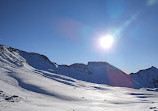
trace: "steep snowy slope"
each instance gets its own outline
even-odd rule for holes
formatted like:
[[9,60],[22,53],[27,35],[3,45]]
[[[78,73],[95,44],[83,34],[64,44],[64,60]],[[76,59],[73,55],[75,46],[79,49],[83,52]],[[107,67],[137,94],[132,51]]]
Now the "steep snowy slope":
[[62,74],[72,77],[77,79],[86,81],[95,83],[111,85],[114,86],[129,87],[133,88],[133,82],[129,75],[126,74],[120,70],[113,66],[105,62],[90,62],[86,65],[84,64],[80,64],[76,63],[69,66],[63,65],[59,65],[57,71],[55,72]]
[[137,88],[145,87],[146,88],[152,88],[157,87],[158,89],[158,69],[157,68],[152,66],[151,68],[143,70],[138,71],[140,72],[130,74],[132,79],[137,82],[134,83],[136,83],[135,86]]
[[[35,59],[32,53],[29,53],[1,45],[0,48],[0,107],[0,111],[123,111],[158,111],[158,92],[156,92],[156,89],[150,89],[150,92],[146,89],[136,89],[121,87],[114,87],[103,84],[96,84],[99,80],[105,81],[112,85],[118,85],[125,86],[124,83],[128,83],[127,75],[118,69],[105,62],[90,62],[86,65],[82,64],[74,64],[69,66],[61,65],[57,66],[46,58],[38,54],[34,54],[36,55]],[[95,83],[86,82],[88,79]],[[118,79],[125,82],[114,81]],[[74,79],[74,78],[79,78],[82,80]],[[58,72],[62,74],[59,74],[53,72]],[[98,78],[96,81],[94,77]],[[38,61],[40,66],[37,65]],[[86,81],[82,81],[83,78]],[[43,64],[47,66],[41,65]],[[71,76],[75,76],[73,78]],[[30,62],[37,62],[33,63]],[[44,63],[43,62],[48,62]]]
[[124,87],[135,88],[150,87],[148,88],[158,87],[158,69],[154,67],[150,68],[146,70],[141,71],[137,72],[139,73],[127,75],[122,71],[115,67],[105,62],[88,62],[88,64],[85,64],[77,63],[67,66],[69,65],[58,65],[55,63],[50,61],[46,56],[39,54],[35,53],[31,53],[23,51],[13,48],[2,45],[0,45],[0,64],[7,65],[14,67],[23,67],[21,66],[31,67],[40,70],[50,71],[59,75],[65,75],[76,79],[85,81],[93,83],[103,84],[107,84],[107,85]]
[[[1,45],[1,52],[0,56],[7,60],[8,64],[21,65],[21,66],[25,64],[26,63],[28,63],[28,65],[33,67],[34,68],[42,70],[50,70],[56,73],[69,76],[69,77],[73,77],[73,78],[90,82],[97,83],[105,84],[115,86],[128,87],[133,88],[133,82],[129,75],[126,74],[120,70],[113,66],[105,62],[89,62],[87,65],[83,64],[76,63],[69,66],[63,65],[59,65],[59,66],[55,63],[51,62],[46,56],[35,53],[30,53],[16,49],[9,47],[8,47]],[[3,57],[4,56],[6,57]]]
[[50,61],[46,56],[35,53],[30,53],[23,51],[19,51],[19,55],[25,59],[29,65],[35,68],[43,70],[47,70],[52,69],[52,70],[57,68],[57,64]]
[[7,63],[3,63],[5,64],[0,64],[0,111],[123,111],[154,111],[158,110],[158,92],[152,91],[148,91],[145,89],[141,89],[139,90],[121,87],[114,87],[105,85],[86,82],[80,80],[74,79],[70,77],[49,72],[50,71],[39,70],[31,67],[25,63],[19,66],[14,67]]
[[26,60],[19,55],[18,50],[14,49],[10,47],[7,47],[3,45],[0,45],[0,62],[1,64],[5,64],[6,66],[6,64],[12,66],[12,67],[19,66],[23,66],[26,62]]
[[56,69],[57,66],[56,63],[51,62],[46,56],[35,53],[31,53],[23,51],[22,51],[18,49],[13,48],[2,45],[0,45],[0,61],[3,62],[4,62],[10,65],[15,66],[21,66],[26,65],[26,63],[34,68],[41,69],[41,70]]

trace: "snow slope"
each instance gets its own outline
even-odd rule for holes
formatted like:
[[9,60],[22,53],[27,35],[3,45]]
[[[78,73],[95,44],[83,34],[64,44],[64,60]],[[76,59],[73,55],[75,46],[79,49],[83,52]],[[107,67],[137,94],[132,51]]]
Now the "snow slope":
[[[152,91],[148,91],[145,89],[140,89],[140,90],[121,87],[114,87],[105,85],[86,82],[68,77],[69,76],[60,75],[46,71],[34,69],[30,67],[25,66],[19,67],[11,67],[8,65],[0,65],[0,90],[4,92],[0,96],[0,111],[107,111],[123,111],[121,110],[130,111],[153,111],[158,109],[158,92]],[[11,97],[14,99],[6,99]]]
[[151,68],[143,70],[141,70],[136,73],[134,73],[130,74],[132,79],[137,82],[134,82],[137,84],[133,85],[136,87],[134,88],[139,88],[143,87],[148,88],[152,88],[157,87],[158,89],[158,69],[157,68],[152,66]]
[[56,71],[57,73],[69,76],[77,79],[86,81],[94,83],[105,84],[114,86],[127,87],[133,87],[133,80],[132,82],[131,77],[115,67],[105,62],[90,62],[86,65],[84,64],[80,64],[76,63],[69,66],[67,66],[59,65],[57,70]]
[[105,62],[89,62],[87,65],[83,64],[76,63],[69,66],[65,65],[57,65],[57,64],[50,61],[46,56],[35,53],[30,53],[16,49],[2,45],[1,46],[1,52],[0,56],[2,57],[2,60],[7,62],[7,63],[15,66],[19,66],[28,65],[34,68],[42,70],[51,71],[59,74],[66,75],[73,78],[90,82],[94,83],[105,84],[114,86],[129,87],[133,88],[133,82],[131,79],[131,77],[115,67]]
[[[34,54],[36,55],[35,59],[32,53],[29,53],[1,45],[0,48],[0,107],[0,111],[97,111],[123,111],[121,110],[130,111],[154,111],[158,110],[158,94],[157,89],[136,89],[121,87],[115,87],[103,84],[97,84],[100,78],[105,77],[109,78],[103,78],[102,81],[105,79],[107,83],[111,85],[118,86],[116,85],[125,86],[122,82],[118,82],[112,81],[120,77],[124,79],[128,76],[121,71],[107,63],[103,62],[90,62],[86,65],[82,64],[74,64],[69,66],[63,65],[57,65],[51,62],[46,58],[38,54]],[[94,77],[99,76],[96,81]],[[109,76],[107,72],[110,72],[110,77]],[[115,73],[119,71],[118,75]],[[88,78],[90,74],[91,79]],[[31,63],[35,61],[37,63]],[[48,63],[42,63],[46,61]],[[113,78],[115,75],[117,78]],[[62,74],[57,74],[57,72],[60,73]],[[86,76],[84,79],[84,74]],[[25,53],[25,57],[23,54]],[[112,80],[108,79],[112,78]],[[113,83],[109,82],[109,80]]]
[[20,67],[25,66],[30,67],[41,70],[50,71],[54,73],[55,73],[68,76],[76,79],[85,81],[93,83],[104,84],[115,86],[123,87],[136,88],[148,87],[149,88],[157,87],[158,89],[158,69],[154,67],[152,67],[148,69],[140,71],[137,73],[133,73],[129,75],[124,73],[124,72],[117,68],[105,62],[88,62],[88,64],[76,63],[73,64],[68,66],[69,65],[58,65],[55,63],[50,61],[46,56],[39,54],[35,53],[31,53],[20,50],[2,45],[0,45],[0,62],[3,64],[7,64],[13,67]]

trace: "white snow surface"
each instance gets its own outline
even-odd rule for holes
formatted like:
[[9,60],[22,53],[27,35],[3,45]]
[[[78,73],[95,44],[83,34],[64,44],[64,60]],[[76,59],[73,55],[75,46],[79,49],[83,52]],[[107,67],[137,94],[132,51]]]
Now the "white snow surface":
[[[99,70],[103,69],[103,64],[107,66],[113,71],[115,70],[119,72],[121,76],[123,72],[114,67],[111,67],[111,65],[103,63],[88,63],[88,65],[81,64],[69,66],[64,65],[58,66],[54,63],[51,63],[48,59],[44,57],[47,62],[43,64],[49,66],[43,68],[41,63],[45,62],[40,55],[36,55],[37,59],[33,60],[32,59],[28,62],[29,59],[26,59],[18,52],[23,53],[19,50],[15,50],[5,46],[0,46],[0,107],[0,111],[158,111],[158,93],[156,88],[152,88],[148,89],[145,88],[137,89],[122,87],[115,87],[103,84],[99,84],[80,80],[83,78],[77,79],[73,78],[72,76],[68,76],[67,73],[71,71],[79,74],[84,71],[83,75],[88,73],[92,75],[96,75]],[[63,74],[58,74],[59,70],[66,71],[65,68],[69,68],[72,70],[69,70]],[[41,62],[39,68],[38,65],[39,61]],[[30,58],[34,58],[34,56],[29,56]],[[36,64],[29,62],[36,62]],[[94,68],[94,64],[97,66]],[[61,69],[63,66],[65,69]],[[101,75],[103,73],[98,73]],[[126,75],[122,77],[126,77],[127,76]],[[37,67],[33,66],[37,65]]]

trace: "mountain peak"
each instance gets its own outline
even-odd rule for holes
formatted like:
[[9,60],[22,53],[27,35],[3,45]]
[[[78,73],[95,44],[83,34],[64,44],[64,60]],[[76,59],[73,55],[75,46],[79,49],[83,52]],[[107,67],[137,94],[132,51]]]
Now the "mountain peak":
[[151,69],[158,69],[154,66],[150,67],[152,68],[148,68]]

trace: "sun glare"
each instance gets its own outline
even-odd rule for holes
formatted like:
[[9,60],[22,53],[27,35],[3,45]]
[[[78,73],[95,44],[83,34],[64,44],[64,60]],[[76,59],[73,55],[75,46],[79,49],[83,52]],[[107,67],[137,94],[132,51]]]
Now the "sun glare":
[[106,35],[108,36],[104,36],[100,38],[99,43],[102,48],[107,49],[111,48],[113,44],[114,41],[112,36],[110,35]]

